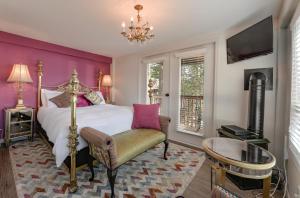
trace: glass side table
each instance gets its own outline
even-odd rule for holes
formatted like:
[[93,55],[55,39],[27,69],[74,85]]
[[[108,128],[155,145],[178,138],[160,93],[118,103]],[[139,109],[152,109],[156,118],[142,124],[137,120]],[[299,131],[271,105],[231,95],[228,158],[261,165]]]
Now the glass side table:
[[10,142],[20,138],[22,137],[27,138],[33,139],[34,125],[34,112],[35,112],[33,108],[16,109],[14,108],[5,108],[5,142],[6,146],[9,146]]
[[256,145],[244,141],[228,138],[216,137],[214,138],[208,138],[203,141],[203,148],[211,161],[212,168],[216,170],[216,183],[221,186],[224,186],[226,172],[240,177],[254,179],[263,179],[263,198],[269,198],[270,196],[271,181],[272,169],[276,164],[276,160],[273,154],[266,150]]

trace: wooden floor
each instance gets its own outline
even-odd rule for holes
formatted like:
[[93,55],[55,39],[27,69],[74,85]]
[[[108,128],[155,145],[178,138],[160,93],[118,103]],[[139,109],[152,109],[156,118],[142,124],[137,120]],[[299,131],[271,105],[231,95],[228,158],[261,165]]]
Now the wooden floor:
[[[0,198],[13,198],[17,197],[17,195],[10,161],[9,152],[7,148],[0,148]],[[208,161],[206,160],[188,187],[185,191],[183,196],[186,198],[209,198],[211,193],[210,186],[210,169]],[[225,184],[226,188],[236,193],[242,197],[246,197],[248,198],[255,197],[255,194],[259,193],[259,191],[241,191],[230,182],[227,179]],[[275,197],[281,197],[282,193],[277,193]]]
[[13,176],[9,154],[9,153],[8,149],[4,148],[0,148],[0,197],[7,198],[13,198],[17,197],[17,196],[14,179]]

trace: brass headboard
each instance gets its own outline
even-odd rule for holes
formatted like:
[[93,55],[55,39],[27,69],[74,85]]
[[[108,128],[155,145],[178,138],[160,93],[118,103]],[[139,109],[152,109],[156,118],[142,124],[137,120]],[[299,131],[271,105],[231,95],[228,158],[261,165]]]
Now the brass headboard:
[[[41,91],[43,88],[60,91],[62,92],[71,90],[71,86],[70,81],[64,82],[64,83],[57,86],[44,86],[42,85],[43,69],[43,65],[42,61],[39,60],[37,64],[38,70],[38,86],[37,105],[37,112],[41,106]],[[96,87],[88,87],[88,86],[81,83],[78,84],[78,92],[83,93],[87,93],[93,90],[98,90],[100,91],[101,86],[101,82],[103,75],[103,74],[100,70],[99,72],[99,76],[97,80],[98,82],[98,86]]]

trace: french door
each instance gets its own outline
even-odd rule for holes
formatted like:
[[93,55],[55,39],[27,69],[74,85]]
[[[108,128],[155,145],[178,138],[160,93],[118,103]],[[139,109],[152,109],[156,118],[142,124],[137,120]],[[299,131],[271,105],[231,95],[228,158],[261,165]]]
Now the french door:
[[188,50],[182,52],[174,53],[173,66],[170,80],[177,83],[172,83],[172,88],[171,92],[174,95],[170,101],[173,105],[171,114],[174,121],[172,129],[178,132],[173,136],[177,140],[197,145],[198,143],[197,137],[209,136],[212,132],[213,116],[214,70],[214,44],[209,44],[196,49]]
[[[155,103],[159,103],[160,105],[160,114],[168,116],[169,114],[169,98],[170,94],[169,85],[169,77],[170,73],[169,68],[169,57],[165,56],[160,56],[162,57],[157,57],[144,61],[145,70],[147,78],[146,83],[148,84],[149,80],[151,79],[154,83],[154,85],[152,89],[154,90],[153,101]],[[149,89],[147,86],[146,99],[147,103],[149,103],[148,90]]]
[[[144,71],[147,81],[143,83],[148,83],[149,79],[152,79],[154,83],[154,102],[161,104],[160,114],[170,116],[172,120],[170,128],[170,138],[174,140],[197,146],[199,146],[203,136],[208,136],[212,133],[213,111],[214,70],[214,44],[210,44],[194,49],[170,53],[161,57],[158,57],[144,61]],[[147,91],[143,93],[147,96]]]

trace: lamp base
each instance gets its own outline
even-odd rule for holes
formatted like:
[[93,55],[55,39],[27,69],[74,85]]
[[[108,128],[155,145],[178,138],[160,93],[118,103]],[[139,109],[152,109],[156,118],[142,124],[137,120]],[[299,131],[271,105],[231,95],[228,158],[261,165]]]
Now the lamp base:
[[17,104],[15,108],[18,109],[25,109],[26,107],[23,102],[23,99],[18,99],[18,100]]

